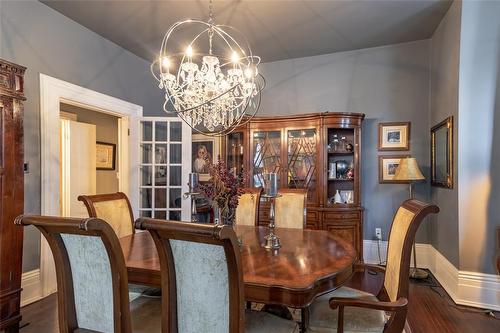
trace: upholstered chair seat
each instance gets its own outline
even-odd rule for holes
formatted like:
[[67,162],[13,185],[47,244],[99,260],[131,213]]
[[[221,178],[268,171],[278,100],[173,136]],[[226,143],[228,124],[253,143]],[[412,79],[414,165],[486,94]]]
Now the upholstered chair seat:
[[265,332],[274,333],[294,333],[298,332],[298,326],[295,322],[281,318],[263,311],[253,311],[247,310],[245,314],[245,333],[261,333]]
[[[308,332],[321,333],[337,332],[338,311],[330,309],[329,304],[329,299],[333,297],[346,298],[354,298],[362,300],[374,301],[378,301],[376,297],[372,294],[358,290],[346,287],[342,287],[332,292],[324,295],[320,297],[311,305],[310,310],[309,327]],[[380,310],[351,307],[346,307],[344,315],[344,333],[365,333],[383,332],[385,321],[385,312]]]

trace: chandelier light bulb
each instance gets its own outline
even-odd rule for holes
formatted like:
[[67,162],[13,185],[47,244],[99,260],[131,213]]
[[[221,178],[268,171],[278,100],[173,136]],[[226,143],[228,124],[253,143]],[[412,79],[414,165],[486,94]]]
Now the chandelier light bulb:
[[171,63],[169,58],[165,56],[163,58],[162,56],[161,62],[162,66],[168,71],[170,67]]
[[231,60],[233,63],[234,64],[238,63],[239,61],[239,56],[237,52],[235,51],[234,51],[231,56]]
[[189,45],[186,50],[186,55],[188,58],[188,59],[192,58],[193,54],[193,50],[191,45]]

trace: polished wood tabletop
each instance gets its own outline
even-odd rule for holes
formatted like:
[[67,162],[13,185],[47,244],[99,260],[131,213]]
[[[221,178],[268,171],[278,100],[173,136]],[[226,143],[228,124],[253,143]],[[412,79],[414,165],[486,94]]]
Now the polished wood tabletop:
[[[277,228],[275,233],[280,237],[282,246],[279,250],[275,251],[266,250],[261,246],[268,231],[267,227],[237,226],[234,231],[242,241],[241,250],[246,300],[269,304],[279,304],[297,308],[305,308],[319,295],[337,288],[350,278],[356,258],[356,251],[350,244],[326,231]],[[140,232],[119,239],[124,253],[129,275],[129,282],[156,286],[160,286],[160,268],[156,250],[149,233],[145,232]]]

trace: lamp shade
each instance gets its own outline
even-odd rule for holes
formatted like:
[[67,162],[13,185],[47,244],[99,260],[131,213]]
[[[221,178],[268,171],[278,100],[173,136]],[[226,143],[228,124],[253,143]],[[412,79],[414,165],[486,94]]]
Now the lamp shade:
[[422,173],[415,158],[407,157],[409,158],[402,158],[397,168],[395,173],[394,180],[409,181],[424,180],[425,178]]

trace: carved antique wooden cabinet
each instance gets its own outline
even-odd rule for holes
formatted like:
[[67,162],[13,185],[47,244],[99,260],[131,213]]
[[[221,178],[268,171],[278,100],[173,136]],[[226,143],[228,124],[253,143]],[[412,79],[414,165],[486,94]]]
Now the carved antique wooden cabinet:
[[0,196],[0,325],[0,329],[9,332],[17,332],[21,318],[20,309],[23,232],[22,228],[14,225],[14,218],[23,213],[24,182],[23,177],[23,112],[22,100],[24,102],[23,77],[25,68],[0,59]]
[[[224,156],[230,168],[239,170],[242,166],[246,171],[248,186],[257,187],[263,186],[263,175],[270,172],[276,172],[279,176],[279,184],[281,188],[308,188],[307,221],[307,228],[327,230],[351,243],[356,249],[361,261],[363,239],[362,235],[363,209],[361,202],[361,126],[365,114],[351,113],[333,113],[332,112],[282,117],[258,117],[226,136],[223,145]],[[266,225],[269,220],[269,205],[262,201],[259,212],[259,224]]]

